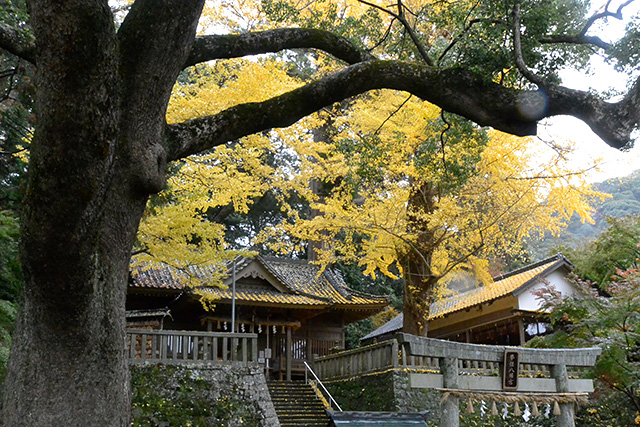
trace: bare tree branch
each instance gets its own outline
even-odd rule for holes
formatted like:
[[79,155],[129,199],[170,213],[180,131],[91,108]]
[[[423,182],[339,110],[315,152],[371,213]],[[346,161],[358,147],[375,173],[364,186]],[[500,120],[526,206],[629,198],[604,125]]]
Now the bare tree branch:
[[538,121],[543,118],[558,115],[572,115],[584,121],[606,142],[613,147],[620,148],[630,145],[630,135],[640,119],[640,90],[637,84],[624,100],[617,103],[608,103],[587,92],[552,86],[542,91],[518,90],[487,81],[467,70],[459,69],[437,70],[427,66],[391,61],[375,60],[352,65],[339,72],[264,102],[237,105],[217,114],[167,126],[165,130],[165,147],[170,161],[182,158],[266,129],[289,126],[301,118],[328,105],[370,90],[385,88],[407,91],[448,111],[465,117],[483,126],[490,126],[508,133],[522,136],[536,134]]
[[209,60],[231,58],[280,51],[285,49],[304,48],[314,48],[322,50],[350,64],[374,59],[372,55],[358,48],[347,40],[327,31],[314,29],[288,28],[233,35],[213,35],[197,37],[194,43],[190,54],[186,62],[185,67]]
[[543,79],[528,69],[527,65],[525,64],[521,49],[520,13],[520,3],[515,3],[512,14],[514,23],[513,36],[514,42],[513,53],[516,66],[522,75],[530,81],[536,84],[540,87],[544,87],[545,83]]
[[623,18],[622,13],[623,9],[636,0],[628,0],[621,4],[618,8],[616,12],[611,12],[608,10],[611,0],[608,0],[604,7],[604,11],[596,13],[589,18],[580,33],[580,35],[584,36],[594,23],[602,18],[611,17],[621,20]]
[[550,35],[539,40],[542,44],[550,44],[559,43],[585,45],[592,45],[604,50],[610,49],[611,45],[597,36],[587,36],[586,34],[590,29],[594,23],[603,18],[612,17],[619,20],[623,19],[622,10],[636,0],[628,0],[621,4],[615,12],[612,12],[608,10],[612,0],[609,0],[605,5],[603,11],[596,13],[589,18],[578,34],[570,35]]
[[398,9],[398,13],[395,13],[389,10],[369,2],[365,0],[358,0],[359,2],[382,11],[390,15],[395,19],[402,23],[403,26],[409,35],[423,60],[430,66],[434,65],[422,43],[418,37],[414,30],[406,19],[403,11],[404,7],[401,1],[402,0],[398,0],[397,5]]
[[414,96],[410,93],[409,96],[392,112],[387,116],[373,133],[375,135],[377,135],[387,122],[403,108],[406,103]]
[[0,22],[0,47],[8,52],[28,61],[34,64],[36,60],[35,56],[36,48],[35,43],[25,35],[23,31],[20,31],[10,26]]

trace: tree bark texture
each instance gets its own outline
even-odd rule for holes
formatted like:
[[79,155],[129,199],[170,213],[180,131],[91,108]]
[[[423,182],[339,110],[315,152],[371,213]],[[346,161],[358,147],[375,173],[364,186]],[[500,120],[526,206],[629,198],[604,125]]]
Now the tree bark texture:
[[[476,122],[519,135],[533,135],[540,118],[569,113],[587,122],[606,142],[615,147],[625,147],[639,122],[640,85],[635,85],[624,99],[614,105],[587,93],[553,86],[539,91],[518,90],[498,85],[465,69],[447,69],[390,61],[379,61],[340,38],[320,30],[286,29],[234,36],[194,36],[204,0],[136,0],[117,32],[107,0],[28,1],[30,21],[36,42],[17,30],[0,23],[0,47],[36,65],[37,124],[31,147],[28,184],[22,214],[22,259],[25,279],[24,302],[19,313],[3,396],[3,424],[9,426],[129,426],[129,371],[125,355],[124,310],[130,253],[148,196],[164,187],[166,163],[266,129],[286,126],[323,107],[374,88],[402,89]],[[215,115],[168,126],[165,117],[168,99],[179,72],[186,66],[201,61],[278,51],[289,48],[311,48],[324,50],[349,64],[341,71],[264,102],[241,104]],[[430,301],[431,286],[437,281],[428,268],[430,253],[426,246],[405,258],[405,271],[412,290],[405,299],[405,324],[417,325]],[[408,327],[407,331],[425,336],[427,325]],[[424,234],[418,248],[431,238]],[[413,311],[419,301],[423,308]]]
[[37,128],[31,147],[29,181],[22,218],[23,235],[22,248],[25,300],[19,314],[3,400],[3,426],[129,426],[130,410],[128,363],[125,353],[124,312],[130,252],[148,195],[163,188],[166,156],[162,143],[166,108],[172,87],[185,61],[193,39],[203,1],[148,1],[137,1],[117,35],[107,1],[30,2],[31,23],[37,38]]
[[422,182],[413,184],[413,188],[408,202],[409,232],[418,236],[416,240],[409,248],[401,259],[401,264],[403,268],[404,287],[403,302],[403,332],[424,337],[428,336],[428,319],[434,290],[439,278],[431,269],[434,248],[439,244],[435,241],[436,237],[430,226],[423,215],[433,213],[435,207],[436,187],[428,182]]

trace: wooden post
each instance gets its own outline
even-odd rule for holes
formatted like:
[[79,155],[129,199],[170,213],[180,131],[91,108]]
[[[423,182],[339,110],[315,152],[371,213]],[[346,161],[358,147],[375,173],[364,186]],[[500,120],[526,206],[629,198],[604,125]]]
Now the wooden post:
[[399,347],[397,339],[392,341],[391,352],[391,363],[393,368],[395,369],[399,367]]
[[[441,404],[440,425],[442,427],[459,427],[459,399],[457,396],[449,395],[447,399]],[[443,384],[444,388],[455,389],[459,389],[458,368],[458,358],[445,357],[440,360],[441,371],[443,378]]]
[[522,346],[524,345],[526,340],[524,324],[523,318],[519,316],[517,319],[518,320],[518,324],[519,336],[520,341],[519,345]]
[[[569,382],[567,368],[566,364],[558,364],[551,367],[551,375],[556,381],[556,390],[560,393],[565,393],[569,392]],[[565,404],[560,404],[561,414],[557,416],[557,427],[575,427],[574,415],[575,413],[575,408],[573,403],[567,403]]]
[[244,336],[241,340],[242,361],[242,365],[244,366],[248,366],[249,365],[248,360],[248,339]]
[[292,337],[291,328],[289,325],[286,329],[286,381],[291,381],[292,358]]
[[252,352],[251,361],[255,363],[258,362],[258,337],[255,338],[251,340],[252,346]]

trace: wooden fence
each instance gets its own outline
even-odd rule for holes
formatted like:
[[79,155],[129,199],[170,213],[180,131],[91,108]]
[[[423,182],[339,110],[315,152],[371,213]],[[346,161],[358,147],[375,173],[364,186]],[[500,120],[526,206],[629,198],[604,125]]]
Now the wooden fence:
[[380,372],[390,368],[396,368],[399,366],[398,349],[398,340],[389,340],[353,350],[344,351],[314,359],[313,369],[321,380],[326,380],[350,378],[369,373]]
[[357,349],[318,358],[314,360],[314,369],[321,381],[351,378],[392,368],[400,368],[408,370],[410,387],[434,389],[443,392],[440,425],[444,427],[455,427],[459,425],[459,398],[509,402],[515,406],[520,402],[552,403],[558,406],[558,427],[574,427],[574,403],[586,400],[587,394],[593,391],[592,379],[579,378],[583,370],[594,365],[597,357],[602,351],[598,348],[576,349],[542,349],[468,344],[420,337],[406,334],[398,334],[395,339]]
[[159,330],[127,330],[127,340],[130,363],[168,363],[199,362],[227,364],[246,366],[258,364],[257,334],[245,333],[235,333],[183,331]]

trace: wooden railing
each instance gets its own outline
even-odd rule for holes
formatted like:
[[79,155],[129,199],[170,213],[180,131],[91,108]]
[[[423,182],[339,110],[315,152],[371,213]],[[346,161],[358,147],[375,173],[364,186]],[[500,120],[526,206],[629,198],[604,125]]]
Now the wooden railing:
[[394,368],[399,366],[398,342],[395,340],[390,340],[353,350],[350,350],[314,359],[313,369],[321,380],[344,378],[349,378],[368,373],[380,372],[390,368]]
[[[308,338],[293,336],[291,342],[292,354],[291,352],[292,359],[299,360],[311,360],[314,354],[323,356],[329,354],[332,348],[334,348],[340,344],[340,340],[332,340],[313,338]],[[274,351],[274,358],[286,357],[286,337],[279,336],[275,338],[273,347]]]
[[130,363],[168,363],[199,362],[227,364],[247,366],[258,364],[257,334],[243,333],[200,332],[192,331],[187,332],[166,330],[157,331],[144,330],[127,330],[127,341]]

